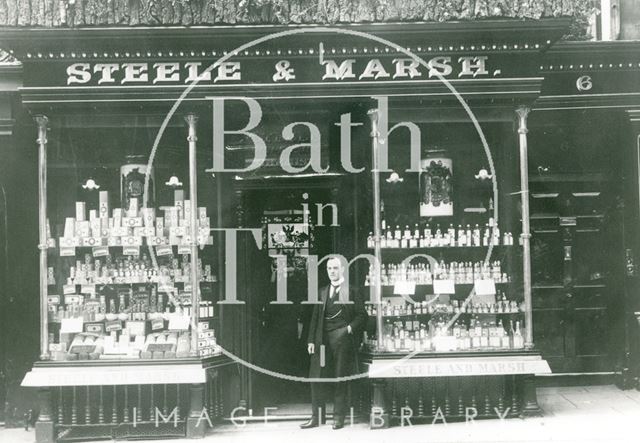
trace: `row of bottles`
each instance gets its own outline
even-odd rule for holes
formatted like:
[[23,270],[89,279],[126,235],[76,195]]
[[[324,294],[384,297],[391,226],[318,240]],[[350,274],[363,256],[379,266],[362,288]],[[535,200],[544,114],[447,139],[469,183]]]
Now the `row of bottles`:
[[[459,313],[482,314],[495,314],[516,313],[524,311],[524,305],[514,300],[507,300],[506,296],[503,291],[495,303],[480,303],[476,302],[464,303],[458,300],[454,300],[447,304],[423,301],[414,303],[396,304],[391,304],[389,300],[382,308],[382,316],[389,317],[408,316],[441,313],[448,313],[455,314]],[[366,304],[366,310],[370,316],[376,316],[378,309],[377,305],[373,304]]]
[[[437,322],[433,320],[426,324],[413,322],[385,322],[383,334],[383,349],[378,350],[385,352],[428,352],[500,349],[524,349],[524,336],[520,321],[509,321],[508,330],[501,321],[483,321],[473,318],[468,325],[460,321],[449,327],[443,320]],[[375,340],[366,338],[367,343],[374,348],[377,344]]]
[[[416,222],[412,230],[408,224],[402,229],[398,224],[394,228],[387,226],[386,222],[382,220],[382,235],[380,239],[381,248],[410,248],[447,247],[477,247],[495,245],[514,245],[513,233],[507,232],[501,233],[500,229],[491,217],[482,229],[477,223],[472,227],[469,223],[465,226],[459,224],[456,228],[452,223],[446,229],[437,224],[434,229],[428,224],[421,226]],[[367,247],[372,249],[375,245],[374,235],[370,232],[367,239]]]
[[[442,261],[436,264],[433,268],[429,263],[423,263],[406,265],[402,263],[398,264],[381,264],[380,277],[381,285],[391,285],[405,281],[428,285],[432,284],[434,280],[451,280],[458,284],[470,284],[478,280],[492,280],[496,283],[507,283],[511,280],[508,275],[503,272],[500,259],[489,263],[481,262],[458,262],[454,261],[449,263]],[[370,286],[375,277],[375,266],[370,266],[365,282],[365,286]]]
[[[66,283],[68,285],[131,283],[147,283],[152,282],[156,283],[162,280],[171,280],[175,282],[187,282],[190,277],[190,255],[166,258],[158,257],[155,267],[147,253],[141,257],[127,256],[113,258],[110,254],[103,258],[95,258],[90,254],[85,254],[83,263],[78,259],[75,266],[71,266]],[[202,266],[202,260],[198,259],[200,281],[214,281],[210,265]]]

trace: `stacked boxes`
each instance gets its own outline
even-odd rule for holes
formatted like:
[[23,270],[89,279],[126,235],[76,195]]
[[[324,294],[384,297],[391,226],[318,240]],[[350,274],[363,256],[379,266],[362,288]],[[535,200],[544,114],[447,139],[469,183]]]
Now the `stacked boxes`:
[[[86,202],[77,201],[75,207],[75,217],[66,217],[63,235],[59,240],[61,256],[71,256],[75,254],[75,247],[124,246],[130,255],[138,255],[135,250],[144,244],[155,246],[190,246],[193,238],[190,228],[191,201],[184,199],[184,191],[175,191],[173,206],[160,208],[165,213],[161,218],[153,208],[140,208],[137,198],[131,198],[129,207],[124,211],[120,208],[114,208],[109,218],[109,197],[107,191],[100,191],[98,210],[91,210],[87,216]],[[199,207],[197,216],[198,230],[196,234],[197,245],[211,245],[213,241],[210,235],[210,220],[204,207]]]
[[209,322],[199,322],[198,327],[198,348],[199,356],[204,357],[214,356],[221,354],[221,349],[217,344],[214,330],[209,328]]

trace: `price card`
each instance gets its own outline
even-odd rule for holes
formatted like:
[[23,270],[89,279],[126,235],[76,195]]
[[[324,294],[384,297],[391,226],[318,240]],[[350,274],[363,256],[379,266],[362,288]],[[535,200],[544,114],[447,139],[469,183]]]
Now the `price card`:
[[394,295],[414,295],[415,293],[416,285],[415,281],[397,281],[394,286]]
[[109,321],[105,322],[105,326],[106,332],[108,332],[122,330],[122,325],[121,321],[117,320],[113,320],[115,321]]
[[48,295],[47,298],[48,304],[59,304],[60,302],[60,296],[58,295]]
[[167,245],[162,245],[164,246],[157,246],[156,249],[156,255],[159,256],[163,256],[172,255],[172,247]]
[[60,250],[60,256],[75,256],[75,247],[61,247]]
[[190,255],[191,253],[191,247],[188,245],[180,245],[178,248],[178,254],[181,255]]
[[92,250],[92,254],[94,257],[107,256],[109,255],[109,251],[108,247],[102,246],[98,246],[100,247],[93,247]]
[[190,316],[186,315],[176,314],[171,314],[169,318],[169,323],[168,330],[188,330],[190,323]]
[[83,332],[83,318],[65,318],[61,319],[61,326],[60,333],[79,333]]
[[73,295],[69,295],[65,296],[64,300],[65,304],[80,304],[82,301],[82,295],[78,295],[74,294]]
[[482,280],[476,280],[474,283],[474,290],[477,295],[496,295],[495,281],[491,279],[484,279]]
[[160,319],[156,319],[152,320],[151,324],[151,328],[153,331],[160,330],[164,329],[164,321],[161,317]]
[[127,321],[126,326],[129,331],[130,335],[135,336],[141,336],[145,337],[146,333],[145,327],[146,323],[145,321]]
[[95,296],[96,291],[95,286],[96,285],[81,285],[81,288],[80,293],[85,294],[91,294],[89,295]]
[[433,282],[434,290],[434,294],[455,294],[455,285],[453,280],[434,280]]
[[76,286],[74,285],[63,285],[63,294],[75,294],[76,292]]
[[140,250],[138,246],[123,246],[123,255],[127,255],[138,256],[140,255]]

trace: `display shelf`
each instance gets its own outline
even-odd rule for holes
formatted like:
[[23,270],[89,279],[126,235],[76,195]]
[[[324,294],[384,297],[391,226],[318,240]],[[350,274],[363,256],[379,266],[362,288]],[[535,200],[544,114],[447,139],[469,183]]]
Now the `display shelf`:
[[[381,248],[381,252],[391,252],[395,253],[406,252],[418,253],[425,251],[434,250],[438,252],[448,251],[467,252],[472,252],[486,250],[490,248],[503,250],[506,249],[519,248],[522,246],[518,244],[510,245],[502,245],[496,245],[488,246],[490,245],[472,246],[457,246],[453,247],[449,246],[433,246],[409,248],[393,247],[394,248],[388,247]],[[366,248],[369,250],[373,250],[373,248]]]
[[[450,315],[452,316],[454,315],[477,316],[495,316],[502,315],[500,316],[517,315],[523,315],[525,311],[519,311],[515,312],[499,312],[495,313],[481,312],[453,312],[421,313],[408,314],[390,315],[383,315],[382,319],[401,318],[408,318],[420,316]],[[375,314],[369,314],[369,318],[375,318]]]
[[417,353],[407,360],[406,353],[393,352],[385,353],[373,352],[366,350],[361,354],[364,362],[368,367],[369,378],[399,378],[430,377],[510,375],[541,374],[547,374],[551,373],[550,367],[537,351],[521,349],[511,350],[491,350],[482,351],[474,350],[467,351],[443,352],[425,352]]
[[[476,284],[474,283],[454,283],[455,286],[464,287],[472,287]],[[432,288],[434,284],[424,284],[420,283],[422,284],[416,284],[415,287],[418,288]],[[513,281],[510,281],[506,282],[494,282],[495,285],[508,285],[513,283]],[[392,288],[396,286],[393,284],[384,284],[380,286],[383,288]],[[365,284],[364,287],[368,287],[372,285]]]
[[205,370],[199,358],[183,358],[181,359],[147,360],[98,360],[81,363],[77,361],[44,361],[36,362],[31,370],[25,376],[21,386],[34,387],[83,386],[131,385],[175,384],[186,383],[202,383],[206,382]]

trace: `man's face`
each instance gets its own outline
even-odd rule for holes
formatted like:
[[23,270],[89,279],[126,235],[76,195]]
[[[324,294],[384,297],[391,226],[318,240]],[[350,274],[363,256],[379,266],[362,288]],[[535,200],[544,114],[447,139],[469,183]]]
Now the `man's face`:
[[342,277],[343,271],[342,266],[339,260],[329,260],[327,263],[327,270],[329,278],[332,282],[338,281]]

